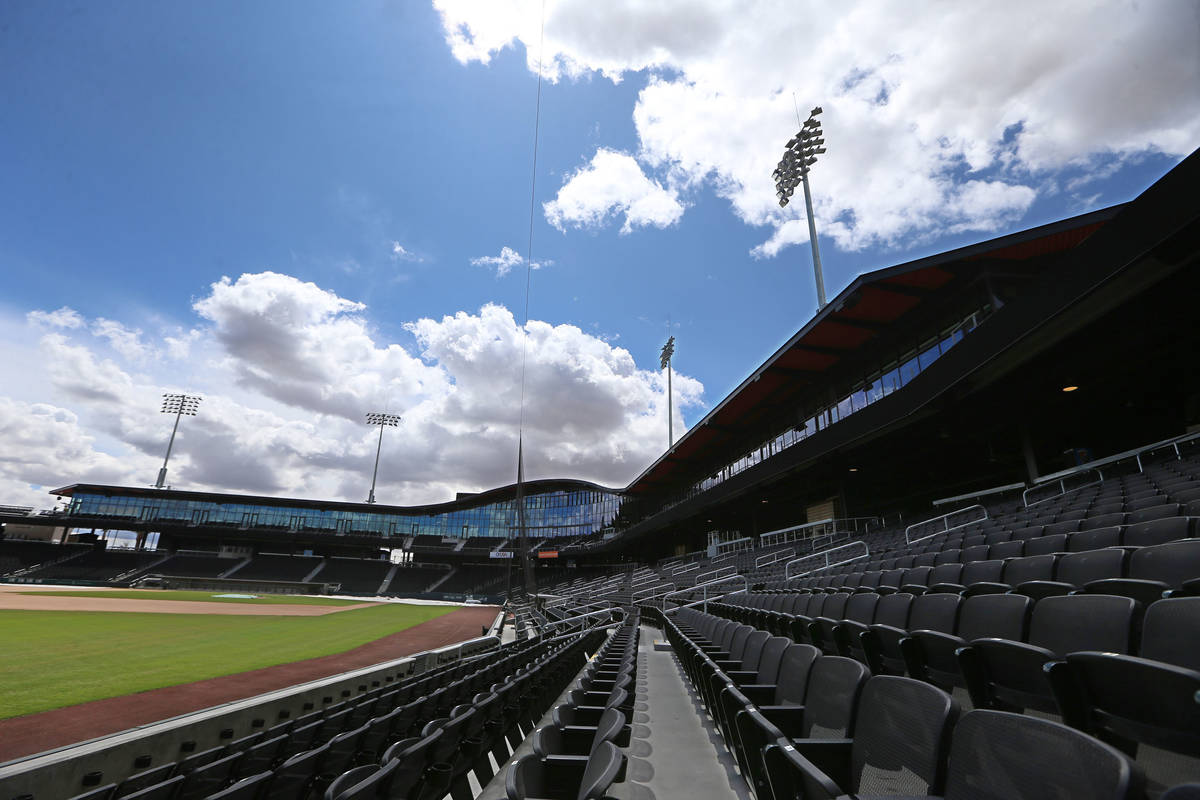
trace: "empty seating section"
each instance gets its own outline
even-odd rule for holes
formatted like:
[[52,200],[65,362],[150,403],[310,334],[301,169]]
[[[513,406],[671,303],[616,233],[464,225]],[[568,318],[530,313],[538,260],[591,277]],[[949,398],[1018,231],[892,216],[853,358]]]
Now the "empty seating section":
[[434,535],[418,535],[413,537],[409,548],[411,552],[428,554],[449,553],[454,551],[460,539],[444,539],[440,536]]
[[497,537],[485,537],[471,536],[464,541],[460,551],[466,553],[471,553],[477,555],[483,554],[489,552],[493,549],[502,544],[505,540]]
[[[217,747],[196,752],[194,745],[174,760],[152,765],[148,755],[137,774],[103,783],[104,774],[89,776],[104,785],[81,791],[74,799],[160,798],[164,800],[329,798],[335,800],[370,798],[472,798],[498,774],[521,742],[533,735],[533,751],[499,779],[511,798],[560,796],[558,789],[547,795],[547,781],[570,781],[590,787],[589,798],[608,789],[624,762],[617,745],[627,742],[638,631],[635,613],[609,637],[605,627],[574,627],[564,634],[517,642],[398,681],[359,687],[357,695],[313,709]],[[535,726],[577,675],[580,679],[568,703],[554,710],[554,722],[534,733]]]
[[[42,579],[96,581],[114,580],[121,576],[138,572],[164,559],[164,554],[151,552],[114,549],[94,549],[89,552],[49,566],[41,567],[27,574],[27,577]],[[0,545],[0,551],[5,546]]]
[[15,573],[35,566],[76,556],[91,550],[91,545],[68,545],[62,546],[47,542],[14,539],[12,540],[0,540],[0,575]]
[[499,569],[494,565],[485,565],[465,564],[456,568],[453,574],[445,581],[438,586],[438,591],[453,593],[496,594],[503,591],[508,578],[507,569]]
[[708,609],[655,600],[642,606],[646,616],[662,625],[700,697],[758,798],[856,797],[1156,797],[1172,785],[1200,781],[1200,491],[1200,463],[1194,458],[1169,460],[1031,505],[1006,503],[983,520],[908,545],[895,531],[877,533],[870,558],[789,580],[747,569],[753,587],[703,604],[698,593],[674,599]]
[[216,555],[206,555],[186,553],[179,553],[172,556],[165,561],[154,566],[152,573],[165,576],[178,576],[217,577],[237,566],[241,559],[220,557]]
[[434,583],[447,575],[448,570],[444,566],[426,567],[412,565],[414,566],[398,566],[386,592],[393,595],[424,592]]
[[327,584],[340,584],[340,592],[350,594],[373,595],[377,593],[384,579],[390,571],[393,565],[389,561],[337,558],[328,558],[326,564],[313,580]]
[[247,580],[302,581],[321,564],[322,559],[318,557],[295,556],[278,554],[257,554],[248,564],[237,570],[233,577]]

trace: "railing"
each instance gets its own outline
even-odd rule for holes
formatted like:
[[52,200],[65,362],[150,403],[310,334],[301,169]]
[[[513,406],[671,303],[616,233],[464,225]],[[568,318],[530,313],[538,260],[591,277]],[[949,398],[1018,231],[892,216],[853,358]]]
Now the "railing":
[[774,564],[785,558],[791,558],[795,556],[795,548],[788,548],[788,549],[757,557],[755,561],[755,569]]
[[1072,473],[1057,480],[1038,484],[1027,489],[1022,494],[1022,500],[1026,508],[1054,499],[1084,488],[1100,484],[1103,480],[1102,472],[1098,469],[1090,469],[1085,471]]
[[[835,522],[832,517],[825,519],[774,530],[763,534],[759,538],[760,546],[770,546],[803,539],[808,532],[822,526],[831,525]],[[778,537],[778,541],[774,540]]]
[[688,572],[698,570],[700,566],[698,562],[693,562],[683,566],[672,569],[671,574],[673,575],[677,575]]
[[700,584],[712,579],[718,579],[726,577],[737,572],[737,568],[733,566],[725,566],[696,575],[695,583]]
[[1169,447],[1173,448],[1177,458],[1181,458],[1179,445],[1195,440],[1200,439],[1200,431],[1166,439],[1150,444],[1131,449],[1105,458],[1097,459],[1075,467],[1035,479],[1035,484],[1053,481],[1078,472],[1101,468],[1134,457],[1138,463],[1139,471],[1143,470],[1141,455]]
[[[866,558],[870,555],[869,548],[865,541],[859,540],[853,542],[789,561],[785,565],[785,582],[798,578],[804,577],[815,572]],[[793,565],[819,558],[823,558],[825,564],[795,575],[790,574]],[[841,551],[861,548],[860,554],[836,561],[832,560],[832,555]]]
[[568,624],[581,623],[586,620],[602,615],[606,616],[611,623],[612,619],[612,608],[589,612],[560,620],[544,622],[540,627],[547,629],[553,628],[560,625]]
[[850,531],[836,531],[816,537],[811,540],[811,550],[815,552],[823,548],[827,548],[841,541],[850,539]]
[[[1170,438],[1082,464],[1072,468],[1037,478],[1034,483],[1022,496],[1027,507],[1103,481],[1103,468],[1131,458],[1136,460],[1139,472],[1144,471],[1142,455],[1169,447],[1173,449],[1177,459],[1181,458],[1180,445],[1200,439],[1200,433],[1191,433]],[[1080,483],[1068,482],[1070,478],[1077,476],[1085,476],[1094,471],[1099,479]],[[1032,494],[1040,498],[1031,502],[1027,498]],[[1057,485],[1058,491],[1052,489]]]
[[[652,588],[638,591],[640,592],[632,594],[630,600],[631,604],[649,601],[663,596],[678,589],[675,584],[669,583],[664,583]],[[640,596],[647,591],[651,592],[651,594]]]
[[[906,543],[910,545],[972,523],[988,519],[988,511],[981,505],[974,505],[916,523],[905,528],[905,535]],[[922,534],[913,539],[912,536],[914,529]],[[950,524],[952,518],[959,520],[954,524]],[[923,533],[930,528],[937,528],[930,532]]]
[[0,514],[15,515],[19,515],[24,516],[33,515],[36,508],[32,507],[5,505],[0,505]]
[[666,613],[666,601],[672,596],[693,593],[697,590],[702,590],[703,594],[702,599],[679,605],[673,611],[683,607],[689,607],[703,603],[705,612],[707,612],[707,602],[710,600],[708,589],[713,586],[740,580],[743,588],[734,592],[725,592],[710,598],[715,599],[732,594],[748,592],[748,580],[740,574],[735,574],[712,580],[689,588],[668,593],[662,597],[661,609]]
[[1020,490],[1025,488],[1026,484],[1022,482],[1014,483],[990,488],[946,498],[932,500],[932,506],[937,506],[944,505],[961,501],[1010,492]]

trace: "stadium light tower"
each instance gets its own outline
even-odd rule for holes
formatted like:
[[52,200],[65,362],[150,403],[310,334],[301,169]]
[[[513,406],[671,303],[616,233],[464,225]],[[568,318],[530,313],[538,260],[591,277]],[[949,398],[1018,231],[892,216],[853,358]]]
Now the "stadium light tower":
[[671,362],[674,351],[674,336],[670,337],[663,347],[660,356],[660,364],[661,368],[666,369],[668,376],[668,422],[669,444],[668,449],[673,446],[673,417],[672,388],[671,383],[672,379]]
[[373,412],[366,415],[367,425],[379,426],[380,431],[370,493],[366,502],[370,504],[375,504],[375,489],[381,449],[383,432],[385,427],[397,427],[401,419],[400,415]]
[[174,424],[164,459],[164,463],[158,474],[155,488],[164,488],[166,480],[168,463],[181,416],[185,414],[195,416],[202,397],[184,394],[164,393],[160,412],[175,414]]
[[821,126],[816,117],[823,112],[820,106],[814,108],[796,135],[786,143],[783,157],[772,174],[775,179],[777,197],[780,207],[786,207],[798,182],[802,183],[806,205],[814,272],[819,303],[818,311],[826,305],[824,284],[808,177],[809,169],[817,160],[817,156],[826,152]]

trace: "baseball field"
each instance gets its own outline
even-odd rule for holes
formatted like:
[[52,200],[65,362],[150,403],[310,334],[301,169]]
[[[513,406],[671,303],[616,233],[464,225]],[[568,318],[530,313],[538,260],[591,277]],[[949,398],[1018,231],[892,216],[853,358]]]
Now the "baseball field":
[[5,585],[0,591],[0,720],[57,708],[337,654],[357,648],[454,611],[456,607],[286,596],[222,597],[213,592],[146,590],[69,590]]

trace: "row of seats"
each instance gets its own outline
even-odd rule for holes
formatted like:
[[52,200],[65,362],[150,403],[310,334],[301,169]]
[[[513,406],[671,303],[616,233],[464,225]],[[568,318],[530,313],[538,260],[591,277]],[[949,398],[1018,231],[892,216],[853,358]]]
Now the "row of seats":
[[808,582],[803,586],[789,586],[792,590],[831,594],[861,592],[884,594],[903,591],[916,594],[928,591],[950,591],[971,593],[1005,591],[1035,582],[1039,585],[1027,587],[1030,592],[1061,593],[1078,589],[1090,590],[1095,583],[1105,593],[1125,594],[1148,603],[1167,591],[1200,593],[1200,539],[1185,539],[1146,547],[1114,547],[1071,553],[1054,552],[1011,558],[964,562],[953,561],[936,565],[842,574]]
[[[549,703],[584,662],[587,652],[598,646],[603,635],[596,631],[571,633],[555,639],[516,644],[443,667],[393,685],[379,686],[356,698],[329,705],[224,745],[188,755],[76,796],[75,800],[200,800],[204,798],[247,800],[321,797],[338,777],[358,764],[372,762],[386,766],[398,753],[395,745],[415,737],[433,740],[424,751],[430,758],[417,777],[441,798],[455,781],[464,784],[468,769],[489,777],[490,762],[464,741],[482,730],[513,737],[514,748]],[[493,742],[491,749],[501,763],[510,753]]]
[[[1173,597],[1155,601],[1145,608],[1131,598],[1109,595],[1050,596],[1038,601],[1020,593],[962,596],[936,593],[914,596],[899,594],[882,596],[872,609],[869,595],[852,595],[845,617],[804,617],[731,604],[709,604],[714,612],[736,618],[766,621],[774,631],[811,645],[818,652],[850,658],[867,665],[873,674],[906,675],[946,690],[967,689],[973,707],[1011,711],[1032,710],[1060,715],[1069,724],[1103,739],[1136,756],[1139,743],[1189,757],[1200,750],[1200,648],[1200,597]],[[1195,773],[1200,764],[1164,759],[1170,770]],[[752,605],[771,595],[747,595],[732,599]]]
[[[960,717],[959,704],[944,690],[912,678],[871,674],[863,664],[845,657],[824,655],[812,645],[776,642],[769,634],[687,608],[659,618],[690,679],[759,800],[826,798],[937,797],[976,800],[1060,797],[1141,799],[1144,791],[1144,773],[1127,755],[1093,737],[1057,723],[1005,711],[973,710]],[[787,676],[788,692],[781,697],[778,685],[757,683],[772,672]],[[788,659],[786,672],[777,666]]]
[[628,721],[632,718],[639,637],[639,615],[634,611],[583,671],[576,687],[570,691],[565,702],[554,708],[552,721],[533,732],[532,751],[511,765],[505,777],[506,800],[557,800],[562,797],[589,800],[604,797],[614,781],[624,780],[625,758],[619,748],[628,747],[631,731]]

